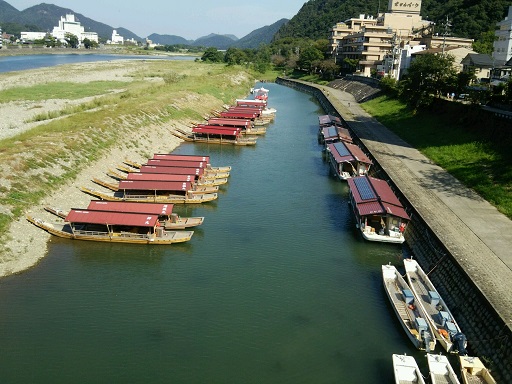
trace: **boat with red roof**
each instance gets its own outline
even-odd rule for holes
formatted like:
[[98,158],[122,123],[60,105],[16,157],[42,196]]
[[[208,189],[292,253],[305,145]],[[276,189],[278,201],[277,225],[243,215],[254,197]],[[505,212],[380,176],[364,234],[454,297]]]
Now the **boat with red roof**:
[[359,176],[367,174],[372,164],[372,162],[366,154],[356,145],[346,142],[340,141],[326,145],[326,153],[327,159],[335,176],[341,180],[347,180],[353,177]]
[[190,133],[177,128],[171,130],[171,134],[185,141],[212,144],[246,146],[255,145],[257,140],[253,137],[244,135],[241,128],[222,129],[219,127],[194,127]]
[[356,225],[365,240],[392,243],[401,243],[405,242],[404,233],[410,218],[403,206],[386,181],[365,175],[348,179],[349,193],[349,201],[356,219]]
[[170,231],[161,226],[158,214],[115,212],[72,209],[66,216],[63,222],[51,223],[28,215],[27,220],[35,225],[51,234],[59,237],[77,240],[139,244],[167,245],[189,241],[192,237],[194,231]]

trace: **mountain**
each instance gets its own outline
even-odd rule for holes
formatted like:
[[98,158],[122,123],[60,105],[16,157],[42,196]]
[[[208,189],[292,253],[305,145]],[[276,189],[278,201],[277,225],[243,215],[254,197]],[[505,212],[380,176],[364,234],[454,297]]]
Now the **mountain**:
[[122,36],[127,39],[133,38],[137,40],[142,40],[139,36],[124,28],[113,28],[110,26],[91,19],[68,8],[64,8],[49,4],[43,3],[26,9],[22,11],[17,10],[4,1],[0,0],[0,22],[5,22],[14,23],[22,25],[35,25],[39,27],[40,31],[52,31],[54,26],[56,26],[61,17],[67,14],[74,14],[76,18],[84,27],[86,31],[93,31],[98,33],[99,37],[106,40],[111,38],[113,29],[117,29]]
[[[387,11],[387,2],[380,0],[310,0],[304,4],[297,14],[287,23],[282,25],[274,37],[274,40],[287,37],[319,39],[328,39],[332,28],[335,24],[363,14],[376,16],[379,11],[382,13]],[[453,36],[479,39],[482,32],[494,30],[496,23],[502,20],[508,14],[509,0],[423,0],[421,14],[424,19],[428,19],[439,25],[448,17],[452,26],[450,32]]]
[[207,36],[201,37],[194,41],[192,45],[196,46],[213,47],[223,50],[227,49],[232,46],[239,39],[232,35],[225,35],[211,34]]
[[235,42],[234,47],[245,49],[243,48],[257,49],[262,43],[267,44],[271,43],[272,39],[276,32],[280,29],[282,25],[286,24],[289,20],[284,18],[280,20],[269,26],[265,26],[255,30],[242,38]]
[[180,36],[172,35],[162,35],[154,33],[148,36],[148,37],[153,43],[163,45],[189,45],[193,44],[193,40],[187,40],[184,38]]

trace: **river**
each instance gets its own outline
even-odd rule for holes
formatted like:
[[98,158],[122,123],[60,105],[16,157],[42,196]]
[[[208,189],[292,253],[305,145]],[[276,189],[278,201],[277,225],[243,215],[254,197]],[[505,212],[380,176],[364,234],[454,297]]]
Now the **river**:
[[23,273],[0,280],[0,383],[92,383],[109,382],[152,383],[316,383],[389,383],[393,381],[391,353],[406,353],[415,357],[426,375],[426,359],[407,339],[387,300],[382,286],[381,265],[389,262],[400,266],[402,246],[364,242],[356,232],[347,201],[347,186],[331,176],[316,139],[318,115],[324,113],[311,96],[276,84],[263,84],[270,89],[269,105],[278,109],[277,117],[255,147],[208,146],[188,143],[180,146],[174,153],[211,155],[212,165],[229,165],[233,167],[228,184],[222,187],[218,201],[203,206],[177,207],[178,213],[185,216],[205,216],[205,221],[189,243],[166,246],[146,246],[92,243],[52,238],[47,256],[35,267]]
[[70,53],[64,54],[57,54],[40,54],[30,55],[8,56],[0,56],[0,73],[33,69],[44,67],[50,67],[58,65],[79,63],[86,62],[106,61],[113,60],[124,60],[128,59],[133,60],[194,60],[197,56],[183,56],[131,55],[101,54],[78,53],[74,54]]

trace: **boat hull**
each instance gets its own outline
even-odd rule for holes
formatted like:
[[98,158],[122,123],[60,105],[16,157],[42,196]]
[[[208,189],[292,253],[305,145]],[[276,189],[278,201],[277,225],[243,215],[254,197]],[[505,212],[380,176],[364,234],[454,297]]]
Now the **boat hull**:
[[425,384],[425,381],[413,356],[401,355],[393,354],[392,358],[393,360],[393,365],[395,380],[395,384],[412,383],[421,384]]
[[476,383],[489,384],[496,384],[496,382],[489,371],[478,357],[463,356],[459,356],[460,365],[461,369],[462,382],[465,384],[472,384]]
[[191,197],[185,196],[174,196],[170,195],[164,196],[145,195],[135,196],[117,196],[90,189],[85,187],[80,188],[83,192],[103,200],[110,201],[140,202],[147,203],[187,204],[199,204],[216,200],[218,196],[217,193],[210,194],[192,195]]
[[461,384],[451,366],[447,357],[443,355],[438,355],[427,353],[427,359],[430,373],[431,383],[434,384]]

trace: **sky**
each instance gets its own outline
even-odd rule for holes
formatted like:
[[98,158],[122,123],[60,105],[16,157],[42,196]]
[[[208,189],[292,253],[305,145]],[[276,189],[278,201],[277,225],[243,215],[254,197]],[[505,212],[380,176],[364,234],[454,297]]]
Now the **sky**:
[[[176,35],[191,40],[214,33],[223,35],[228,34],[241,38],[254,30],[274,23],[283,18],[291,19],[308,0],[257,0],[253,1],[241,0],[86,0],[79,1],[73,0],[5,0],[8,4],[21,11],[38,4],[45,3],[69,9],[93,20],[109,25],[114,28],[123,27],[143,38],[155,33],[163,35]],[[55,25],[59,24],[57,19]]]

